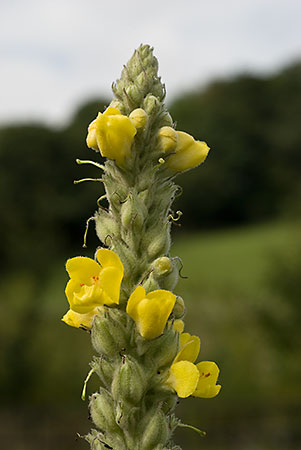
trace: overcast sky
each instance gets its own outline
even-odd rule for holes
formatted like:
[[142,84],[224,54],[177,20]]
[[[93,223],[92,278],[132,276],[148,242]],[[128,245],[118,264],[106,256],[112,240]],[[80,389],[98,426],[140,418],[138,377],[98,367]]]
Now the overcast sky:
[[148,43],[153,46],[160,65],[159,72],[167,88],[167,100],[175,97],[179,93],[216,78],[247,70],[262,73],[274,70],[301,57],[301,0],[293,0],[105,0],[0,0],[0,54],[1,60],[0,81],[0,122],[35,120],[56,124],[64,123],[79,104],[96,95],[111,98],[111,82],[119,77],[122,67],[140,43]]

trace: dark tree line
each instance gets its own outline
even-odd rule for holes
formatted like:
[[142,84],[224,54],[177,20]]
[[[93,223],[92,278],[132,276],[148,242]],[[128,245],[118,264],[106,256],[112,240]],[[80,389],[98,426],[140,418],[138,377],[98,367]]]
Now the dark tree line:
[[[180,177],[179,182],[183,187],[183,195],[176,200],[175,209],[183,209],[184,215],[182,221],[186,231],[190,228],[219,227],[275,218],[283,215],[300,213],[301,176],[301,134],[299,125],[301,114],[301,63],[297,63],[276,74],[264,78],[246,74],[231,80],[219,80],[212,83],[206,88],[181,97],[172,103],[170,110],[179,130],[185,130],[197,139],[205,140],[212,149],[204,166]],[[104,192],[100,183],[90,183],[73,186],[74,178],[99,177],[99,171],[91,166],[76,166],[75,158],[99,160],[99,156],[87,148],[85,142],[87,126],[99,111],[103,111],[107,101],[101,99],[88,103],[76,113],[71,123],[63,129],[50,129],[40,124],[14,125],[0,129],[0,197],[2,209],[0,227],[1,238],[0,255],[5,264],[4,269],[24,266],[40,271],[40,260],[51,261],[64,256],[78,253],[78,248],[83,235],[86,219],[96,210],[96,200]]]

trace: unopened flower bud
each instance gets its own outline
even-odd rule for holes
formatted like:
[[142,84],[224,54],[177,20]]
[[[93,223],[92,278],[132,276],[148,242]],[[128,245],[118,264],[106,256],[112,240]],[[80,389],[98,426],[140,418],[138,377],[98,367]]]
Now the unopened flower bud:
[[147,78],[144,71],[143,73],[143,71],[139,73],[135,80],[135,84],[138,86],[141,91],[148,91],[148,86],[149,84]]
[[179,319],[183,317],[185,313],[185,304],[183,298],[179,296],[177,296],[175,305],[173,311],[173,313],[176,319]]
[[162,289],[170,290],[172,291],[176,285],[178,281],[179,272],[177,263],[174,258],[171,259],[165,256],[158,258],[153,262],[152,267],[152,274],[153,278],[157,281]]
[[90,364],[91,367],[98,376],[103,384],[103,385],[109,389],[111,385],[113,373],[114,371],[114,367],[111,361],[107,360],[102,356],[103,357],[94,357],[93,361]]
[[128,85],[125,90],[127,95],[133,104],[134,105],[138,105],[141,103],[142,97],[141,93],[138,87],[133,84]]
[[155,366],[158,370],[171,365],[177,354],[179,350],[179,336],[174,329],[169,329],[162,335],[153,341],[152,345],[149,350],[146,354],[146,356],[150,362],[150,365]]
[[119,367],[117,371],[115,372],[112,384],[112,395],[115,400],[121,400],[133,405],[135,405],[139,403],[144,393],[146,386],[146,382],[145,375],[141,367],[134,359],[127,356],[123,356]]
[[149,230],[147,242],[145,243],[147,247],[146,249],[149,256],[151,260],[155,259],[164,254],[169,250],[170,246],[170,225],[164,225],[159,233],[156,227],[153,233]]
[[119,326],[115,322],[109,315],[104,314],[96,316],[95,317],[92,328],[91,335],[92,344],[94,348],[98,353],[109,357],[114,354],[118,353],[121,349],[126,347],[127,343],[123,327]]
[[141,108],[137,108],[130,113],[129,117],[132,123],[135,127],[137,129],[143,128],[145,125],[147,121],[147,115],[145,111]]
[[112,89],[113,91],[116,96],[122,97],[124,88],[124,84],[123,80],[117,80],[114,84],[113,82]]
[[150,191],[149,189],[145,189],[143,190],[138,193],[138,197],[144,204],[147,203],[147,200],[149,196]]
[[156,410],[152,410],[147,416],[147,421],[143,430],[143,435],[141,442],[141,447],[144,450],[153,450],[158,447],[164,449],[160,445],[164,445],[169,436],[169,432],[168,427],[167,418],[160,408]]
[[158,82],[152,86],[151,91],[153,94],[155,96],[161,100],[163,100],[165,96],[166,90],[165,91],[165,86]]
[[123,114],[125,114],[125,109],[123,103],[116,99],[113,99],[110,104],[110,106],[118,110]]
[[100,388],[100,392],[92,395],[90,399],[90,411],[92,420],[99,429],[109,432],[113,433],[119,428],[115,420],[114,407],[113,399],[108,391],[104,388]]
[[107,244],[106,240],[108,236],[119,236],[120,234],[120,228],[118,224],[114,218],[105,211],[103,210],[99,210],[99,211],[95,213],[95,221],[96,233],[99,238],[103,243]]
[[135,231],[139,232],[144,222],[148,212],[144,204],[140,199],[138,195],[134,191],[134,193],[130,192],[127,200],[122,204],[121,211],[121,217],[122,225],[126,228],[132,226]]
[[158,142],[159,148],[162,152],[167,153],[169,153],[175,150],[178,142],[178,136],[176,130],[171,127],[167,126],[163,126],[165,127],[160,128],[158,135]]
[[158,258],[153,262],[152,266],[154,273],[155,276],[159,276],[165,275],[171,271],[171,268],[172,266],[170,258],[169,258],[165,256]]
[[143,108],[149,116],[153,114],[157,111],[159,106],[159,102],[157,98],[153,95],[149,94],[144,100],[143,104]]
[[134,54],[127,64],[127,69],[132,79],[134,79],[140,74],[142,69],[141,67],[140,54],[138,57],[138,52],[136,51],[135,50]]
[[165,111],[161,114],[161,118],[162,128],[163,126],[167,126],[171,127],[173,124],[173,120],[170,114],[166,111]]

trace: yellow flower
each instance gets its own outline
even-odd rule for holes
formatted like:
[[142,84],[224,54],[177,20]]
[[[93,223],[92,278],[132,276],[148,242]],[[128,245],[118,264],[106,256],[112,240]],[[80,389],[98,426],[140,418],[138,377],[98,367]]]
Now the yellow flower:
[[177,393],[180,398],[185,398],[191,395],[195,390],[198,383],[199,377],[199,373],[197,367],[193,363],[186,361],[179,361],[171,366],[168,381],[167,379],[167,384],[171,386]]
[[120,287],[123,276],[123,266],[117,254],[110,250],[104,249],[99,249],[96,254],[99,264],[93,259],[86,257],[78,257],[72,258],[67,261],[66,268],[70,278],[65,291],[70,307],[70,311],[64,316],[63,320],[70,325],[78,327],[82,324],[86,325],[91,322],[93,317],[97,312],[96,307],[103,305],[119,304]]
[[194,392],[192,395],[198,397],[206,398],[210,398],[215,397],[219,392],[222,386],[216,384],[218,377],[219,373],[219,369],[216,363],[208,361],[203,361],[196,365],[200,374],[198,383]]
[[146,339],[152,339],[162,334],[168,318],[172,311],[177,297],[172,292],[165,290],[156,290],[146,294],[145,290],[142,286],[138,286],[131,295],[128,301],[126,311],[136,323],[140,334]]
[[104,113],[99,113],[96,119],[88,126],[88,135],[86,140],[88,147],[99,150],[103,156],[116,161],[117,164],[121,166],[123,165],[126,157],[130,155],[132,142],[137,132],[129,117],[122,115],[118,109],[109,106]]
[[175,149],[175,153],[170,155],[167,159],[167,164],[170,169],[176,172],[181,172],[195,167],[202,163],[205,159],[210,149],[206,143],[199,141],[195,141],[193,137],[185,132],[177,131],[178,141],[177,145]]
[[219,373],[218,367],[215,362],[205,361],[201,362],[195,365],[194,363],[200,351],[200,339],[196,336],[192,336],[188,333],[182,333],[180,337],[180,350],[173,363],[170,369],[168,378],[165,382],[176,391],[178,396],[182,398],[185,398],[191,395],[196,397],[209,398],[215,397],[219,393],[221,386],[216,384]]

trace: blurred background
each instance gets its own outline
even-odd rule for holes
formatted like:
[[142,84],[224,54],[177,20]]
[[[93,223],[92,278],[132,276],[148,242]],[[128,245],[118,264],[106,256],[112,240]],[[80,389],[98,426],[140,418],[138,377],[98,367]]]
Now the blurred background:
[[[180,226],[174,226],[172,256],[179,255],[183,261],[183,275],[176,292],[183,296],[187,305],[186,329],[202,338],[201,360],[215,360],[221,368],[220,383],[224,386],[219,396],[210,400],[190,398],[180,403],[176,413],[183,421],[207,431],[207,437],[202,439],[191,430],[180,428],[175,439],[184,449],[235,450],[296,450],[301,448],[300,361],[301,186],[301,35],[300,26],[301,4],[298,0],[158,1],[46,0],[2,0],[0,6],[0,55],[1,59],[0,108],[0,200],[2,209],[0,226],[1,296],[0,440],[4,448],[15,450],[80,450],[88,447],[75,433],[85,434],[90,427],[86,403],[79,398],[92,354],[88,335],[59,321],[68,308],[63,289],[67,280],[64,264],[68,257],[79,255],[92,256],[98,243],[92,226],[88,234],[88,249],[82,248],[86,219],[95,213],[97,199],[103,192],[99,183],[73,184],[74,179],[98,176],[97,168],[75,165],[75,158],[98,159],[85,145],[87,125],[111,100],[110,86],[139,43],[151,43],[160,62],[160,74],[167,87],[167,104],[179,130],[183,130],[208,143],[212,150],[203,166],[179,177],[177,181],[184,189],[173,208],[184,212]],[[88,392],[98,388],[94,380],[89,383]]]

